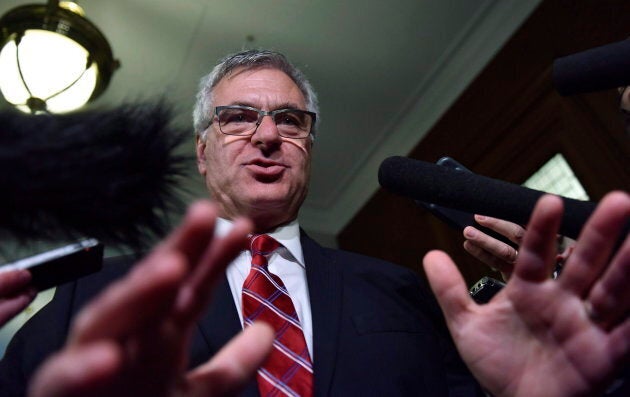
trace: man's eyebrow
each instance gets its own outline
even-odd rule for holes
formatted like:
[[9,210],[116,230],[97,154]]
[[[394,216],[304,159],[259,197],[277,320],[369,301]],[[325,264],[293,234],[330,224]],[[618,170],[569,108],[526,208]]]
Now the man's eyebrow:
[[254,106],[254,104],[247,102],[237,101],[236,101],[229,103],[228,106],[243,106],[256,108],[256,106]]
[[296,103],[289,102],[285,102],[277,106],[272,110],[281,109],[300,109],[300,105],[299,107]]
[[[302,108],[295,103],[289,102],[284,102],[269,109],[270,111],[274,110],[283,109],[299,109]],[[250,102],[240,101],[233,101],[235,102],[231,102],[228,106],[243,106],[250,107],[258,109],[258,106]]]

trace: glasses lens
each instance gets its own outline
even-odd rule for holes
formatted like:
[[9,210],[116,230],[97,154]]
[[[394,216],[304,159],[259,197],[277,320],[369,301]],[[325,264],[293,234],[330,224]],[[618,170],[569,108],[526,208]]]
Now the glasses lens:
[[288,109],[275,113],[274,120],[281,135],[285,137],[294,138],[304,138],[310,134],[312,123],[312,119],[311,115],[301,110]]
[[259,115],[255,110],[239,108],[223,108],[218,113],[218,121],[221,132],[228,134],[235,135],[246,134],[256,128]]

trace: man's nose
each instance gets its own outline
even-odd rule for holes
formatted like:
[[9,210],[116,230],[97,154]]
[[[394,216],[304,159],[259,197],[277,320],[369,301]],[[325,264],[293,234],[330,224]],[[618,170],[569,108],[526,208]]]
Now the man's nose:
[[252,142],[256,144],[260,142],[264,144],[276,144],[282,141],[281,139],[278,128],[275,122],[272,117],[267,115],[263,116],[255,132],[252,136]]

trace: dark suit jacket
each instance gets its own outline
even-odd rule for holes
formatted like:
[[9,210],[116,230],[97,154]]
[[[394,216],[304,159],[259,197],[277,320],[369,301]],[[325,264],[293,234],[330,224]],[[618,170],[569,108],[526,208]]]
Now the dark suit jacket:
[[[424,396],[467,396],[482,395],[479,387],[457,356],[432,296],[413,272],[386,262],[342,251],[323,248],[303,234],[302,239],[313,320],[315,392],[317,396],[401,396],[405,395]],[[29,321],[13,339],[0,366],[0,396],[22,396],[26,382],[46,355],[62,347],[71,319],[83,304],[105,285],[121,275],[131,266],[129,258],[108,259],[104,271],[58,288],[54,300]],[[241,329],[227,280],[217,287],[211,306],[198,325],[190,351],[191,367],[205,362]],[[243,395],[258,395],[253,381]]]

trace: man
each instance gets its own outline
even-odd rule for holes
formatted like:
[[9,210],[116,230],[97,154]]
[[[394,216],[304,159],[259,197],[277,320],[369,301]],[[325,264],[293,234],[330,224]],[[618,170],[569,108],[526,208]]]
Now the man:
[[[296,215],[306,193],[315,120],[316,101],[301,75],[280,54],[253,50],[226,58],[203,83],[196,114],[198,167],[218,206],[217,235],[225,235],[226,225],[240,215],[252,219],[254,233],[268,233],[283,245],[268,255],[268,271],[279,276],[290,295],[305,344],[301,358],[312,364],[312,389],[315,395],[449,395],[481,395],[478,387],[456,357],[431,298],[411,272],[378,260],[320,247],[298,229]],[[596,235],[614,236],[630,213],[630,197],[619,192],[607,198],[590,223],[578,255],[568,266],[564,283],[548,284],[544,277],[561,211],[561,203],[546,197],[535,211],[513,280],[498,299],[482,308],[473,304],[451,261],[441,253],[433,252],[425,258],[426,269],[461,354],[483,387],[495,395],[579,395],[602,389],[610,372],[628,357],[627,337],[630,327],[622,312],[608,308],[605,298],[622,300],[621,308],[628,309],[623,294],[611,280],[630,281],[622,271],[630,252],[630,241],[609,264],[605,253],[612,249]],[[134,384],[135,395],[144,394],[134,374],[147,384],[172,385],[166,388],[149,387],[166,395],[183,391],[174,385],[190,384],[192,375],[184,376],[184,363],[189,356],[191,364],[205,362],[251,318],[245,309],[249,295],[240,291],[249,282],[250,261],[258,255],[243,251],[227,269],[227,279],[217,286],[212,306],[200,319],[198,328],[173,333],[152,316],[159,337],[152,338],[153,329],[127,322],[121,327],[109,307],[114,307],[124,314],[140,305],[107,305],[112,300],[119,303],[134,298],[132,285],[142,285],[139,275],[121,282],[124,300],[109,290],[82,313],[72,330],[69,345],[42,368],[33,382],[34,395],[45,396],[48,385],[71,384],[57,395],[88,394],[100,387],[121,392],[126,384]],[[65,324],[81,302],[92,296],[108,276],[100,275],[60,289],[59,297],[15,338],[0,369],[0,387],[17,392],[47,353],[63,344],[63,334],[50,325],[61,318]],[[109,373],[93,375],[96,368],[85,366],[92,381],[78,382],[54,376],[83,362],[70,359],[102,341],[121,348],[116,356],[124,365],[110,359]],[[192,277],[194,287],[177,289],[175,303],[162,310],[168,324],[197,316],[186,312],[205,303],[206,281],[212,277]],[[266,363],[246,393],[254,394],[270,379]],[[32,343],[46,326],[49,333],[48,347]],[[209,252],[221,251],[221,241],[209,242]],[[575,314],[575,319],[557,319],[561,313]],[[579,358],[587,349],[589,363]],[[121,270],[109,267],[110,278]],[[167,361],[161,359],[160,350],[165,348]],[[199,253],[185,262],[195,264]],[[187,355],[184,348],[189,340],[192,346]],[[125,332],[110,332],[110,328],[122,328]],[[188,239],[178,238],[181,246]]]
[[[459,360],[439,319],[439,311],[429,293],[422,289],[416,276],[407,270],[373,259],[322,248],[300,231],[296,219],[299,208],[305,197],[310,171],[310,158],[317,111],[315,94],[304,77],[278,53],[253,51],[228,57],[203,81],[195,111],[198,167],[218,207],[217,234],[223,235],[237,215],[251,219],[255,233],[268,233],[284,246],[270,257],[269,270],[281,278],[295,306],[315,375],[312,381],[318,395],[338,394],[351,395],[373,393],[447,395],[449,385],[475,391],[479,388]],[[5,391],[16,386],[15,394],[23,393],[23,385],[48,352],[62,347],[66,328],[51,333],[51,322],[69,322],[81,303],[96,293],[107,279],[116,278],[125,264],[114,263],[101,275],[92,277],[60,290],[55,300],[16,337],[7,351],[0,377]],[[243,327],[241,290],[251,266],[251,253],[243,251],[227,271],[227,279],[219,285],[211,307],[200,321],[199,329],[194,335],[190,356],[191,366],[204,362]],[[41,331],[40,327],[48,329],[46,347],[34,345],[33,340]],[[254,381],[247,392],[255,394],[258,388]],[[357,383],[361,377],[370,380]]]

